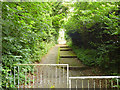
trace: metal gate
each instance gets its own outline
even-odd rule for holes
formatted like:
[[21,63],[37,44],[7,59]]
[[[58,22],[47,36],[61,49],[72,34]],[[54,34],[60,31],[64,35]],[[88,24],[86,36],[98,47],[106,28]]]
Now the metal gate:
[[[14,71],[9,72],[12,77],[12,75],[14,76],[14,80],[9,78],[8,79],[6,84],[6,88],[9,88],[12,82],[13,84],[14,82],[14,87],[17,88],[71,88],[87,88],[89,90],[90,88],[94,89],[99,88],[120,88],[120,76],[89,76],[73,77],[69,77],[69,65],[67,64],[17,64],[15,65],[14,66]],[[5,77],[9,77],[11,76],[7,76]],[[11,81],[12,80],[14,81]]]
[[120,83],[119,79],[120,81],[120,76],[82,76],[80,77],[69,77],[69,88],[77,88],[75,89],[80,88],[87,88],[87,90],[91,89],[95,89],[94,90],[99,88],[99,89],[103,88],[107,88],[105,89],[110,88],[108,89],[113,88],[118,88],[119,90],[120,86],[119,88]]
[[[69,77],[68,64],[16,64],[14,67],[14,83],[15,87],[20,88],[68,88],[68,81]],[[20,73],[18,72],[22,72],[22,74]]]

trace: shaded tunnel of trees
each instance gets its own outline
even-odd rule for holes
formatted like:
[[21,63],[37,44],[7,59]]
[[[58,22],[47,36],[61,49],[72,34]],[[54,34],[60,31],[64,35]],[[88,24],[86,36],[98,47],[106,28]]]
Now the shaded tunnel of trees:
[[72,42],[68,44],[73,48],[80,60],[82,60],[86,65],[93,66],[98,66],[104,69],[106,69],[106,73],[108,71],[109,73],[114,74],[120,73],[120,50],[120,2],[109,3],[103,2],[92,2],[94,3],[88,2],[78,2],[73,4],[74,9],[73,13],[69,19],[68,17],[68,23],[67,21],[65,25],[66,33],[66,39],[70,42]]
[[[70,46],[77,55],[78,58],[85,64],[89,66],[96,66],[106,70],[106,73],[109,73],[109,75],[120,75],[120,2],[80,2],[70,3],[66,4],[61,2],[2,2],[2,87],[5,88],[8,79],[7,75],[12,78],[13,78],[13,76],[8,73],[9,71],[13,72],[14,68],[14,64],[28,64],[36,62],[40,62],[41,58],[47,53],[50,48],[56,44],[57,44],[57,40],[59,36],[59,32],[58,34],[60,28],[64,28],[66,30],[65,33],[65,39],[67,40],[67,44]],[[14,87],[13,80],[14,79],[11,79],[12,82],[10,87]],[[70,8],[74,8],[73,11],[70,11]],[[25,72],[20,72],[21,75]],[[26,67],[29,68],[33,68],[31,67]]]

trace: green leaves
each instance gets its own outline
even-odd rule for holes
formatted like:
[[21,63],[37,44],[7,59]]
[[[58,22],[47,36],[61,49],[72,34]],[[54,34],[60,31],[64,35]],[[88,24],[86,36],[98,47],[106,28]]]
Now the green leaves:
[[[60,26],[65,22],[62,22],[62,20],[65,16],[65,14],[64,14],[66,11],[65,6],[62,5],[62,3],[43,2],[20,2],[22,3],[16,2],[10,2],[12,3],[7,2],[3,2],[2,14],[3,23],[2,32],[2,45],[3,51],[2,50],[3,60],[2,58],[3,67],[2,65],[3,70],[7,70],[9,69],[13,71],[14,70],[13,65],[14,64],[20,63],[25,64],[32,63],[36,61],[40,62],[42,56],[46,54],[50,48],[54,45],[57,40],[59,30]],[[6,84],[7,78],[4,79],[5,83],[1,86],[5,87]],[[5,73],[4,73],[2,77],[4,78],[6,76],[7,72]],[[21,76],[21,79],[25,77],[23,76]],[[22,57],[17,57],[17,56],[21,56]],[[8,87],[12,87],[14,86],[10,86]],[[22,73],[19,74],[22,75]]]
[[[72,13],[69,13],[69,17],[66,23],[65,22],[65,27],[68,40],[70,38],[72,41],[74,47],[74,45],[80,47],[77,49],[81,48],[77,51],[75,48],[75,50],[77,54],[79,53],[78,58],[79,56],[80,60],[84,61],[84,63],[88,65],[95,64],[93,65],[98,64],[98,65],[108,69],[108,68],[116,72],[118,68],[118,61],[120,64],[120,59],[119,61],[120,56],[118,55],[120,43],[120,6],[120,2],[81,2],[77,2],[71,5],[71,7],[75,9],[74,10]],[[89,55],[86,55],[86,53],[87,52],[89,52],[89,50],[95,50],[96,53],[89,53]],[[84,50],[82,51],[80,51],[81,49],[82,47]],[[113,67],[113,68],[110,67],[114,66]],[[85,52],[83,51],[87,51]],[[115,66],[117,67],[114,67]]]
[[21,11],[23,9],[19,6],[17,6],[17,9]]

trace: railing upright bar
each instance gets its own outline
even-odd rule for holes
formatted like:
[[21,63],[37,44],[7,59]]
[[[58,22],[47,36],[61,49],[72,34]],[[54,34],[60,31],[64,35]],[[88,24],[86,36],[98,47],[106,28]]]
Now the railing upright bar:
[[56,68],[56,86],[58,84],[57,81],[57,65]]
[[101,87],[101,79],[100,81],[100,89]]
[[107,80],[105,80],[106,82],[106,90],[107,88]]
[[14,87],[15,85],[15,65],[14,67]]
[[89,90],[89,79],[88,81],[88,90]]
[[95,90],[95,79],[94,81],[94,90]]
[[[45,80],[46,71],[43,71],[44,72],[44,75],[43,76],[44,78],[43,79],[44,80],[44,87],[45,87],[46,81]],[[46,66],[44,66],[46,68]],[[53,75],[53,74],[52,75]],[[53,79],[53,78],[52,78]],[[52,81],[53,81],[53,80]]]
[[71,90],[71,79],[69,79],[69,86],[70,90]]
[[111,78],[111,86],[113,89],[113,80]]
[[7,89],[8,81],[8,72],[7,70],[6,81],[6,87]]
[[41,73],[40,71],[39,78],[39,83],[40,81],[39,85],[39,89],[40,88],[41,82]]
[[27,71],[25,69],[25,89],[26,87],[26,75]]
[[[10,71],[10,76],[11,78],[12,74],[12,71]],[[10,77],[10,86],[11,85],[11,81],[12,83],[11,79]]]
[[49,73],[47,73],[47,82],[49,88]]
[[[47,85],[46,86],[48,87],[48,73],[47,70],[45,76],[46,74],[46,83]],[[48,68],[47,66],[46,68]]]
[[51,76],[52,80],[51,81],[52,83],[51,84],[53,85],[53,80],[54,82],[53,77],[53,73]]
[[19,64],[18,66],[18,89],[19,87]]
[[69,88],[69,65],[67,63],[67,88]]
[[64,82],[64,65],[63,67],[63,84]]
[[60,83],[60,77],[61,79],[60,70],[61,70],[59,66],[59,85]]
[[29,89],[30,87],[30,68],[29,70]]
[[33,67],[33,89],[34,87],[34,65]]
[[38,87],[38,67],[37,69],[37,89]]
[[41,79],[42,85],[41,83],[42,87],[44,87],[44,77],[43,79],[44,74],[43,76],[43,72],[42,70]]
[[39,85],[40,83],[39,87],[39,89],[41,84],[42,86],[42,72],[40,72],[40,77],[39,75],[40,79],[40,82]]
[[119,79],[117,77],[117,84],[118,90],[119,90]]
[[82,82],[82,90],[84,88],[83,83],[83,79]]
[[77,88],[77,78],[76,80],[76,90]]

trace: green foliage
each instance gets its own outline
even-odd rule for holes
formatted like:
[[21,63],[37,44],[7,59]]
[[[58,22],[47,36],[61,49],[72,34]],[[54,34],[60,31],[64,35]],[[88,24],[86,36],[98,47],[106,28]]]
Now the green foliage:
[[[61,3],[39,2],[3,2],[2,5],[2,49],[3,49],[2,52],[2,78],[3,80],[2,87],[5,87],[7,82],[9,83],[9,79],[7,78],[13,78],[13,69],[14,65],[12,64],[27,64],[32,63],[37,61],[40,62],[42,56],[46,54],[48,51],[57,41],[59,29],[62,23],[60,21],[65,17],[64,13],[67,11],[63,9],[65,8]],[[8,87],[14,87],[13,83],[13,79],[11,80],[13,85]],[[20,76],[20,79],[24,78],[24,74],[23,76]],[[12,73],[12,75],[9,74],[10,70]],[[22,75],[22,72],[20,72],[20,75]],[[57,11],[58,11],[58,12],[54,12],[54,10]],[[62,12],[59,13],[59,11],[60,11]],[[5,76],[7,75],[8,77]]]
[[118,53],[119,53],[120,47],[120,2],[77,2],[72,5],[74,9],[74,10],[68,19],[68,20],[65,25],[66,33],[66,39],[71,39],[73,44],[71,45],[76,46],[78,47],[74,49],[81,61],[82,60],[85,64],[90,65],[97,65],[104,68],[104,69],[108,69],[110,72],[111,73],[120,73],[118,68],[120,68],[118,64],[119,62],[120,64],[120,57]]
[[[98,60],[97,62],[96,57],[97,53],[96,55],[96,50],[92,49],[86,49],[77,47],[79,46],[73,45],[71,45],[73,44],[69,42],[68,44],[73,50],[77,55],[77,56],[79,59],[80,60],[86,65],[91,66],[98,66],[101,62],[98,63]],[[93,55],[94,55],[94,56],[93,57]]]

